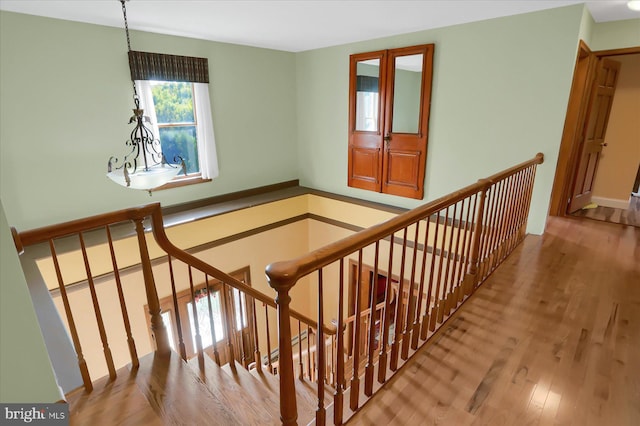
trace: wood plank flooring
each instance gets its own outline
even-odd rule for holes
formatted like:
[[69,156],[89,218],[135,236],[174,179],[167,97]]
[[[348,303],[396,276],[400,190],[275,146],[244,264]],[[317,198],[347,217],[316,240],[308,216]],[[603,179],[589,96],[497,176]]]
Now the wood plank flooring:
[[529,236],[425,346],[417,352],[404,368],[349,421],[348,425],[570,425],[631,426],[640,425],[640,228],[566,218],[550,218],[545,236]]
[[631,197],[629,206],[626,210],[623,209],[601,206],[591,209],[582,209],[570,214],[575,217],[580,217],[613,223],[615,223],[640,227],[640,197],[635,197]]

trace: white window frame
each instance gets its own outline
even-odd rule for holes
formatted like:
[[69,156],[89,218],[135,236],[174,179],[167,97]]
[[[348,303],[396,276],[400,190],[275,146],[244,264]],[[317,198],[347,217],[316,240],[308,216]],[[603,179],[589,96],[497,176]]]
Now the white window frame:
[[[211,104],[209,94],[209,88],[207,83],[192,83],[193,87],[193,97],[196,128],[196,134],[198,153],[198,160],[200,172],[200,176],[195,176],[208,181],[218,176],[219,172],[216,150],[214,132],[211,114]],[[159,135],[158,122],[153,100],[150,81],[146,80],[135,80],[136,88],[139,94],[141,107],[145,110],[145,115],[150,118],[152,129],[155,135]],[[187,180],[194,176],[178,176],[172,182]]]

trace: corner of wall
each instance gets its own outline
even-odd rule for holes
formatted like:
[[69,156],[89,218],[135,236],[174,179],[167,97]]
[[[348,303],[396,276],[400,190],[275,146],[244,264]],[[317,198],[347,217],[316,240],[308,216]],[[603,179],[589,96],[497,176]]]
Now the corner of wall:
[[36,317],[34,308],[30,298],[26,282],[11,236],[9,227],[1,200],[0,203],[0,316],[0,386],[0,403],[47,403],[59,401],[64,398],[57,383]]

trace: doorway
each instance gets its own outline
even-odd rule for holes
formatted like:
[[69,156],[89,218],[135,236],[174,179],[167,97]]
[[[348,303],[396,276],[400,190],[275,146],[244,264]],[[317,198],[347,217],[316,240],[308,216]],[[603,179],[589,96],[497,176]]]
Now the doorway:
[[[627,87],[619,89],[613,102],[619,102],[628,87],[629,79],[635,80],[633,91],[640,87],[640,75],[627,63],[635,57],[640,61],[640,47],[607,51],[591,52],[585,42],[580,42],[558,161],[551,200],[550,215],[587,217],[596,216],[601,220],[630,224],[637,218],[637,203],[628,203],[640,161],[640,136],[633,136],[640,131],[640,125],[636,119],[623,117],[630,108],[613,105],[610,116],[606,113],[597,114],[597,104],[602,101],[602,90],[613,90],[605,87],[611,82],[611,76],[619,72],[600,73],[604,63],[622,62],[619,74]],[[621,149],[626,172],[623,184],[618,184],[617,205],[608,205],[602,197],[604,187],[611,184],[605,181],[620,178],[621,170],[620,161],[615,158]],[[621,120],[627,120],[627,133],[620,137],[619,125]],[[585,148],[590,141],[591,153]],[[607,129],[607,117],[610,125]],[[613,96],[606,100],[610,102]],[[611,210],[616,207],[619,211]]]
[[[196,335],[200,336],[203,351],[214,360],[216,352],[222,366],[232,360],[228,348],[229,341],[233,346],[233,358],[246,367],[254,360],[254,334],[253,299],[236,289],[214,279],[209,279],[208,283],[194,284],[194,298],[189,289],[176,293],[176,304],[172,296],[160,298],[161,315],[167,331],[171,348],[179,353],[180,335],[184,343],[187,360],[197,355],[197,344]],[[230,275],[250,286],[249,269],[248,267],[230,274]]]

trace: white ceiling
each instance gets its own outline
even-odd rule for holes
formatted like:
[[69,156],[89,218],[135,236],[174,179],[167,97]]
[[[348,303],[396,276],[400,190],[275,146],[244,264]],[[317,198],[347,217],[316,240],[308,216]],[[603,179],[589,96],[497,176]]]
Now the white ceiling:
[[[126,6],[130,28],[138,30],[296,52],[393,35],[558,7],[585,2],[567,0],[544,0],[540,1],[520,0],[398,0],[394,1],[342,0],[198,0],[130,0]],[[123,28],[120,0],[0,0],[0,9],[9,11]],[[586,4],[596,22],[640,18],[640,12],[633,12],[626,7],[626,0],[586,1]],[[135,49],[135,38],[131,47]]]

